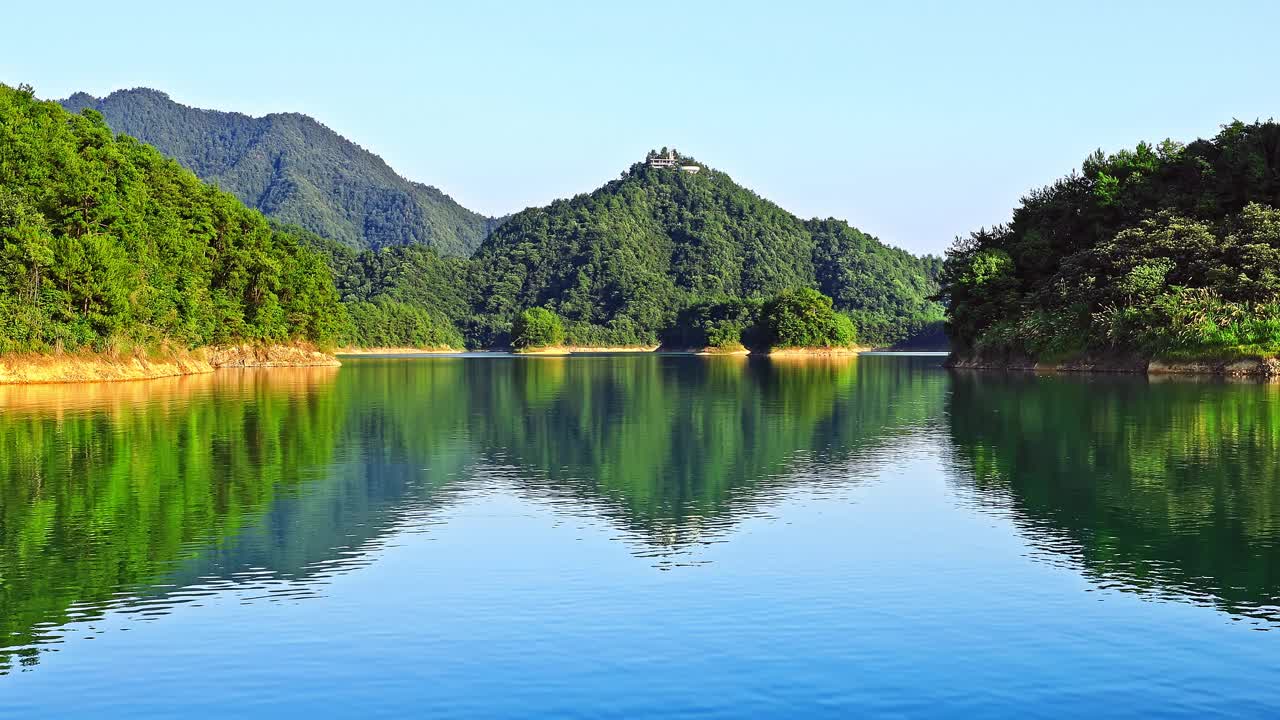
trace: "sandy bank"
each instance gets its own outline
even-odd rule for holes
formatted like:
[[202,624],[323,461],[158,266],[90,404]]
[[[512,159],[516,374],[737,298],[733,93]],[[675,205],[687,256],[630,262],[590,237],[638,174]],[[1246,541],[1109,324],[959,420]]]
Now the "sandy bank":
[[658,350],[659,346],[618,346],[614,347],[606,346],[568,346],[564,349],[571,353],[640,353],[653,352]]
[[335,366],[341,364],[332,356],[306,344],[261,346],[246,345],[170,350],[152,354],[142,353],[28,353],[0,355],[0,384],[30,384],[96,382],[141,380],[209,373],[219,368]]
[[404,347],[380,347],[368,348],[348,347],[336,350],[335,354],[339,356],[346,355],[352,356],[373,355],[421,355],[454,354],[466,352],[466,350],[446,347],[432,348]]
[[72,353],[40,354],[29,353],[0,355],[0,384],[28,384],[113,381],[151,379],[213,372],[214,368],[203,353],[192,351],[174,351],[154,356]]
[[807,348],[775,348],[762,353],[770,357],[819,357],[854,356],[872,350],[867,347],[811,347]]
[[566,356],[572,353],[568,347],[555,346],[550,347],[513,349],[512,352],[517,355],[540,356]]

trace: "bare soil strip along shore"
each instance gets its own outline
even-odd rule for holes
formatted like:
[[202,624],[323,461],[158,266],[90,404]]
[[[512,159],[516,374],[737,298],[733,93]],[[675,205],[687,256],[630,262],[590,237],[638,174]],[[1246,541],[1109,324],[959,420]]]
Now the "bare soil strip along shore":
[[444,347],[428,348],[406,347],[375,347],[369,348],[347,347],[336,350],[335,354],[339,356],[386,355],[426,355],[459,354],[469,352],[463,349]]
[[28,384],[94,382],[140,380],[208,373],[220,368],[337,366],[341,364],[333,355],[304,344],[291,345],[240,345],[166,351],[154,354],[136,353],[29,353],[0,355],[0,384]]

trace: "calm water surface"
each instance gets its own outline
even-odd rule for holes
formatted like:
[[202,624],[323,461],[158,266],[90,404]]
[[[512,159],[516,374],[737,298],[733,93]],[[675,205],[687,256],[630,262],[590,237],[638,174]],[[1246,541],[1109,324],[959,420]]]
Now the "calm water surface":
[[951,374],[932,356],[804,362],[634,355],[349,360],[343,368],[221,372],[208,376],[112,385],[0,388],[0,717],[618,717],[1280,717],[1280,388],[1275,385]]

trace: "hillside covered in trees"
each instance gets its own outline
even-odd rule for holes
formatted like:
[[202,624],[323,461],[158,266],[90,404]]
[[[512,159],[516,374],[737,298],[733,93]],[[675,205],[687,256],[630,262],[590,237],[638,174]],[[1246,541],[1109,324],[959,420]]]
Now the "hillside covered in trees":
[[116,136],[96,111],[74,116],[56,103],[37,100],[29,87],[0,86],[0,352],[45,352],[61,348],[103,351],[128,345],[149,347],[165,343],[191,347],[223,343],[304,340],[329,345],[346,331],[347,318],[322,256],[304,248],[293,234],[270,227],[264,216],[208,184],[149,146],[127,136]]
[[142,140],[274,220],[298,226],[354,247],[378,247],[413,244],[431,245],[444,255],[470,255],[498,222],[464,208],[437,188],[405,180],[381,159],[304,114],[280,113],[256,118],[237,113],[193,108],[177,103],[160,91],[141,88],[114,92],[101,99],[79,92],[61,102],[73,114],[87,108],[98,111],[113,130]]
[[648,345],[662,342],[683,311],[700,303],[762,300],[789,289],[813,288],[834,299],[836,309],[850,316],[862,344],[889,344],[916,336],[942,321],[941,307],[929,299],[935,292],[940,259],[913,257],[834,219],[804,221],[733,182],[728,175],[700,165],[698,173],[637,163],[620,177],[594,192],[515,214],[489,237],[474,256],[468,274],[473,304],[471,316],[459,319],[472,342],[481,345],[501,343],[515,317],[527,307],[544,307],[564,318],[568,343],[584,345]]
[[[29,89],[4,89],[0,162],[0,313],[0,352],[117,348],[120,342],[188,346],[304,339],[331,346],[488,348],[510,346],[514,321],[534,308],[554,315],[567,345],[743,348],[804,345],[884,345],[924,335],[941,324],[941,307],[931,300],[941,262],[893,249],[837,220],[801,220],[736,184],[725,174],[700,166],[698,172],[639,164],[591,194],[524,211],[490,235],[473,258],[461,257],[431,243],[384,243],[369,247],[278,220],[270,221],[127,133],[116,135],[94,107],[75,116],[56,104],[35,99]],[[185,109],[146,90],[115,94],[98,105],[121,112],[155,103],[161,116],[176,106],[198,128],[225,115]],[[200,169],[243,164],[247,155],[219,154],[216,144],[183,150]],[[252,119],[229,115],[241,126],[218,137],[233,145],[256,132]],[[152,117],[141,123],[153,130],[171,126]],[[251,154],[264,146],[246,139],[242,148]]]
[[1280,130],[1276,122],[1236,123],[1225,125],[1216,137],[1184,145],[1171,141],[1106,155],[1099,151],[1085,161],[1082,170],[1025,197],[1010,222],[959,240],[947,255],[941,288],[950,312],[949,331],[959,354],[993,359],[1021,357],[1052,361],[1092,355],[1218,360],[1273,356],[1280,351]]

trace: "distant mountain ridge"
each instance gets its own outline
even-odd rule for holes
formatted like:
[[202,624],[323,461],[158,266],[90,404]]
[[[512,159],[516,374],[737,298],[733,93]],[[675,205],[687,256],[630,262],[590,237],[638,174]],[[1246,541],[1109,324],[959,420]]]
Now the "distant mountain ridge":
[[403,178],[380,158],[308,116],[297,113],[273,113],[261,117],[185,106],[153,88],[120,90],[100,99],[81,91],[60,102],[68,111],[96,110],[113,130],[142,140],[276,221],[293,224],[358,249],[418,244],[430,246],[445,255],[468,256],[500,222],[467,209],[439,189]]

